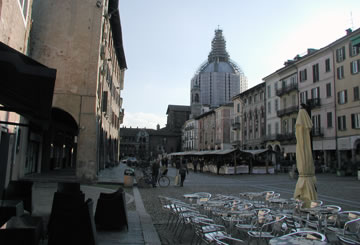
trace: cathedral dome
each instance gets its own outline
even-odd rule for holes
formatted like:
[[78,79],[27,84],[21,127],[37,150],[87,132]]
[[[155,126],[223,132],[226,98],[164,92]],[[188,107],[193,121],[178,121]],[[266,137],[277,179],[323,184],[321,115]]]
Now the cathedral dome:
[[214,72],[229,73],[233,73],[237,74],[242,72],[239,66],[233,61],[229,57],[229,55],[226,50],[226,42],[222,34],[222,30],[218,29],[215,32],[215,36],[211,43],[212,49],[208,56],[208,58],[199,68],[196,73],[197,74],[204,72]]

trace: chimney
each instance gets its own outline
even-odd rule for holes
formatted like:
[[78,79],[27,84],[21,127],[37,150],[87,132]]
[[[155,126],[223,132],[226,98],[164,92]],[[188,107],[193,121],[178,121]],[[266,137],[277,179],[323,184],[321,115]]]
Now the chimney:
[[157,124],[156,129],[159,130],[160,130],[160,126],[161,125]]
[[351,28],[347,28],[349,29],[346,29],[346,34],[348,35],[352,33],[352,29]]

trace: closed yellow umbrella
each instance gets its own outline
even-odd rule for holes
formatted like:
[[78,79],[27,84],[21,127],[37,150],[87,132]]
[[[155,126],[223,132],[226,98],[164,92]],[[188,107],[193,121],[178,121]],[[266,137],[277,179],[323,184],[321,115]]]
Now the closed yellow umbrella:
[[297,141],[296,148],[296,160],[297,168],[299,173],[299,177],[295,189],[294,198],[304,201],[306,206],[309,206],[312,200],[317,200],[315,169],[313,161],[311,144],[310,133],[313,126],[312,122],[308,114],[305,109],[300,109],[298,115],[296,123],[296,137]]

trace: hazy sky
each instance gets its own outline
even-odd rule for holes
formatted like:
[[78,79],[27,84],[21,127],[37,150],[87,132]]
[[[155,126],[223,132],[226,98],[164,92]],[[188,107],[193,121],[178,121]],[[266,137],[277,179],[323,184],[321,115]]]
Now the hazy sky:
[[340,38],[345,35],[345,30],[349,28],[357,29],[360,25],[360,0],[263,0],[259,1],[227,0],[119,0],[119,6],[124,46],[128,68],[125,73],[125,84],[122,93],[125,114],[123,126],[155,128],[157,123],[163,128],[166,123],[166,112],[168,104],[183,105],[190,105],[190,82],[195,72],[206,59],[211,49],[211,42],[214,36],[214,32],[219,26],[223,31],[229,55],[242,69],[249,81],[249,88],[261,82],[263,78],[282,67],[286,59],[292,59],[298,54],[304,54],[308,48],[321,48]]

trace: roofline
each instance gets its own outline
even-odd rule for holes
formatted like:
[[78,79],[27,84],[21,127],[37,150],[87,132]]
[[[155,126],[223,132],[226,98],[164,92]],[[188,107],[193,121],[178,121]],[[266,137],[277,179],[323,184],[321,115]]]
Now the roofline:
[[123,46],[122,31],[120,19],[120,15],[118,7],[119,5],[119,0],[110,0],[109,3],[108,9],[108,13],[111,13],[110,22],[111,28],[113,35],[112,35],[114,43],[114,47],[118,63],[120,68],[123,69],[127,69],[125,54]]
[[326,46],[323,47],[315,51],[300,58],[300,59],[296,61],[295,60],[293,64],[286,66],[283,67],[270,74],[262,79],[263,80],[267,79],[268,78],[273,75],[277,74],[281,71],[293,67],[291,66],[295,66],[303,61],[312,57],[331,48],[339,43],[340,43],[348,38],[350,38],[356,35],[360,34],[360,28],[359,28],[332,42]]

